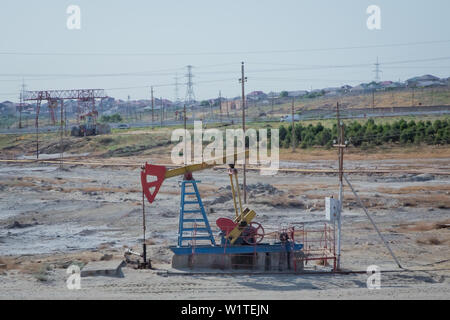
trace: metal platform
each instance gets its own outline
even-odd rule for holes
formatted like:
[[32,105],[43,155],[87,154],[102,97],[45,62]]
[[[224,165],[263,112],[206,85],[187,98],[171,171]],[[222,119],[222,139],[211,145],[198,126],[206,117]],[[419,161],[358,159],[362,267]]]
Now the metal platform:
[[217,246],[199,245],[194,247],[190,246],[184,246],[180,247],[172,246],[169,248],[177,255],[205,254],[236,254],[253,253],[257,252],[266,253],[275,252],[273,253],[284,252],[298,251],[302,250],[303,246],[302,244],[296,244],[292,245],[289,243],[287,244],[277,243],[275,244],[271,244],[247,245],[225,246]]

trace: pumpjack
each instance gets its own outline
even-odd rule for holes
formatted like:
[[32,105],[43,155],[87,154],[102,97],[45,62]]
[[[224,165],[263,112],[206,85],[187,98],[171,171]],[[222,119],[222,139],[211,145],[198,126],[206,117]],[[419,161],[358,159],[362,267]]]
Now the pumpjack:
[[[192,258],[195,254],[199,266],[215,266],[224,264],[216,261],[218,256],[254,254],[258,252],[264,254],[296,251],[301,250],[302,246],[291,241],[286,241],[276,244],[262,244],[265,234],[263,226],[254,220],[257,214],[253,209],[243,207],[238,179],[238,172],[234,165],[239,154],[234,154],[234,163],[228,163],[228,171],[235,214],[234,218],[222,217],[216,220],[216,224],[219,229],[220,244],[217,244],[208,219],[197,185],[200,181],[194,179],[192,173],[212,168],[218,164],[226,163],[227,157],[223,158],[221,162],[213,161],[190,165],[168,170],[166,166],[146,164],[142,167],[141,176],[141,182],[143,194],[149,203],[153,203],[165,179],[182,176],[184,178],[179,183],[181,190],[180,208],[177,245],[170,247],[174,254],[172,262],[172,267],[179,267],[192,266]],[[145,240],[143,249],[144,265],[147,265]]]

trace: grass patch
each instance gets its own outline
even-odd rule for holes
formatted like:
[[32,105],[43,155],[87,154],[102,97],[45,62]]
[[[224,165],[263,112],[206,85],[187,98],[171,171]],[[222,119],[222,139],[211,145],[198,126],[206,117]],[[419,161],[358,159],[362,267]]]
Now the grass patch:
[[278,197],[273,197],[269,198],[265,197],[261,199],[255,200],[255,203],[261,204],[269,206],[276,208],[299,208],[301,209],[305,207],[303,203],[303,202],[300,201],[295,199],[290,199],[286,196],[276,196]]
[[49,279],[49,274],[52,269],[50,265],[48,264],[43,264],[40,269],[35,273],[33,275],[35,279],[41,282],[47,282],[51,279]]
[[425,232],[435,230],[447,229],[450,225],[450,219],[449,219],[439,222],[419,222],[412,224],[408,224],[400,225],[398,231],[403,232]]
[[446,241],[443,241],[434,236],[429,237],[424,239],[418,239],[415,241],[419,244],[426,245],[440,245],[444,243]]

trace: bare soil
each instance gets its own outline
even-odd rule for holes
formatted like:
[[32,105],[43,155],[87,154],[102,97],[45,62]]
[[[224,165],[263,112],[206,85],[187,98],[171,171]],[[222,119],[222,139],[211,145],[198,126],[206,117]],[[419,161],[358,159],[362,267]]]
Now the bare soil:
[[[342,264],[343,270],[364,271],[370,265],[379,265],[382,271],[381,290],[367,290],[367,274],[241,275],[166,275],[170,270],[171,252],[168,247],[177,241],[179,190],[177,177],[165,181],[155,203],[146,205],[149,254],[157,270],[136,270],[124,267],[125,278],[82,277],[82,290],[71,291],[66,288],[66,268],[73,263],[81,265],[106,258],[122,259],[125,248],[141,251],[142,235],[142,195],[140,191],[139,163],[166,161],[160,157],[152,159],[141,157],[108,159],[106,164],[118,166],[102,166],[106,160],[99,158],[77,159],[97,165],[66,164],[61,171],[57,165],[46,163],[0,163],[0,299],[77,299],[81,298],[120,299],[305,299],[340,298],[359,299],[450,299],[450,195],[449,182],[450,156],[447,149],[434,153],[409,153],[382,155],[346,156],[345,166],[349,169],[396,169],[395,173],[376,173],[350,174],[349,178],[405,269],[398,269],[348,188],[344,189]],[[248,206],[258,212],[255,220],[261,223],[269,235],[291,224],[302,222],[318,225],[323,223],[324,196],[337,196],[338,186],[336,175],[328,173],[279,172],[276,176],[263,176],[257,171],[250,171],[247,177],[250,193]],[[195,174],[196,179],[201,180],[200,190],[212,226],[216,232],[215,220],[220,217],[233,217],[234,211],[228,186],[229,179],[225,169],[214,169]],[[336,169],[336,153],[331,151],[314,160],[300,155],[294,160],[283,158],[283,167],[313,169]],[[425,176],[418,173],[401,173],[396,171],[412,169],[429,173]],[[310,265],[311,269],[323,267]]]

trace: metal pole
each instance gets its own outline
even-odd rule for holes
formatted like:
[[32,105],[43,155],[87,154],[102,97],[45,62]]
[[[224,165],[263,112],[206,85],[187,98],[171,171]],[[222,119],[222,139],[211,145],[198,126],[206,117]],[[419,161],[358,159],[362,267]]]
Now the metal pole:
[[342,125],[340,118],[339,107],[339,101],[337,104],[337,120],[338,124],[337,128],[338,132],[338,156],[339,178],[339,214],[337,220],[338,227],[337,240],[337,269],[340,270],[341,240],[341,229],[342,213],[343,191],[343,179],[342,181],[343,175],[343,142],[344,136],[343,138],[344,133]]
[[162,128],[163,122],[163,111],[164,113],[163,109],[164,107],[162,97],[160,97],[161,103],[161,107],[160,105],[161,110],[160,115],[160,125]]
[[65,104],[64,107],[64,135],[67,136],[67,110]]
[[[342,223],[343,191],[343,183],[342,179],[343,167],[343,148],[340,147],[339,150],[339,215],[337,220],[338,224],[338,252],[337,257],[338,261],[337,263],[337,267],[338,271],[340,269],[341,247],[341,227]],[[342,142],[342,135],[343,131],[341,125],[341,144]]]
[[397,264],[399,268],[403,269],[395,255],[388,244],[384,238],[373,220],[369,214],[363,203],[356,192],[346,176],[344,175],[345,180],[351,189],[358,201],[361,207],[364,211],[373,226],[381,239],[393,258]]
[[209,102],[210,108],[210,119],[212,120],[214,119],[213,108],[212,101]]
[[153,89],[153,85],[151,88],[151,99],[152,115],[152,128],[154,124],[154,104]]
[[[244,73],[244,62],[242,62],[241,65],[241,72],[242,98],[242,119],[244,146],[244,150],[246,146],[245,144],[246,140],[246,135],[245,114],[245,108],[246,104],[245,97],[245,85],[246,79]],[[243,175],[243,188],[244,202],[246,205],[247,201],[246,182],[246,157],[244,153]]]
[[64,150],[63,143],[63,116],[64,104],[64,100],[62,99],[60,100],[61,104],[61,108],[60,121],[60,169],[64,168],[63,167],[63,154]]
[[147,260],[146,243],[146,236],[145,238],[146,232],[146,228],[145,209],[145,203],[144,194],[144,190],[142,190],[142,202],[143,226],[143,256],[144,268],[146,268],[147,264]]
[[[184,116],[184,131],[185,134],[184,139],[184,152],[183,150],[184,158],[184,165],[187,165],[187,155],[186,151],[187,147],[187,140],[186,142],[187,134],[187,128],[186,111],[186,104],[184,104],[183,112]],[[191,141],[188,142],[191,143]]]
[[229,104],[227,98],[225,97],[226,106],[227,114],[227,119],[230,120],[229,108]]
[[292,138],[292,152],[295,152],[295,128],[294,111],[294,106],[295,98],[293,98],[292,103],[292,134],[291,132]]
[[271,106],[271,112],[273,116],[274,113],[274,98],[272,93]]
[[219,91],[219,111],[220,121],[222,124],[222,104],[221,91]]
[[39,159],[39,116],[40,106],[41,100],[37,100],[36,107],[36,120],[35,124],[36,130],[36,158]]
[[21,105],[19,107],[19,129],[23,128],[22,127],[22,111],[23,105],[22,107],[22,102],[20,103]]
[[375,91],[373,88],[372,93],[372,108],[376,107],[375,106]]

